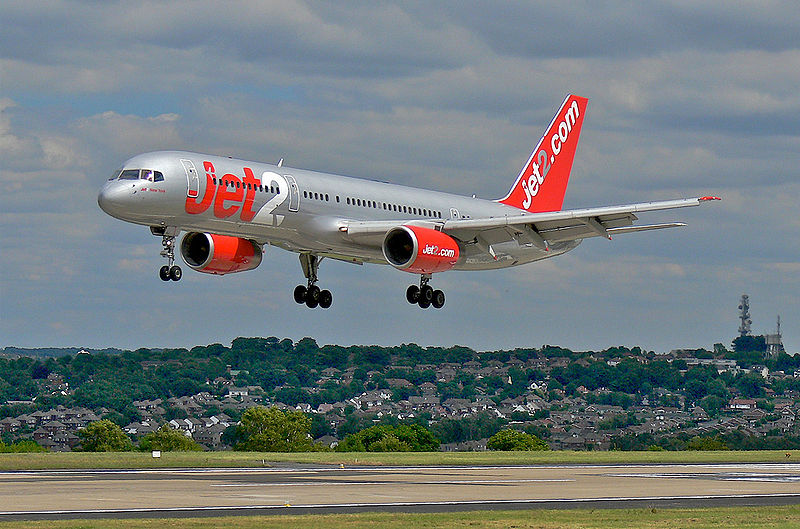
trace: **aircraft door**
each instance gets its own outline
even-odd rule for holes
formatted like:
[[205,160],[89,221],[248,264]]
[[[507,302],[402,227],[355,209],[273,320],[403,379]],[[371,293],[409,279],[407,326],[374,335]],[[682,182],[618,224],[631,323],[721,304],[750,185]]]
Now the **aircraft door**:
[[193,162],[191,160],[183,159],[181,161],[187,176],[187,196],[190,197],[195,198],[199,196],[199,178]]
[[293,176],[289,175],[284,175],[288,183],[289,189],[289,201],[288,210],[291,212],[297,212],[299,209],[299,189],[296,181]]
[[450,218],[452,219],[456,219],[456,220],[460,218],[459,211],[455,208],[450,208]]

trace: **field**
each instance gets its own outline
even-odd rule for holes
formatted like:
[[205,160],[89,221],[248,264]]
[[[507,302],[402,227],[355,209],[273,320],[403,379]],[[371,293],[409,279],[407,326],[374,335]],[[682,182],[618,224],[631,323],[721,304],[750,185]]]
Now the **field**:
[[681,463],[692,464],[715,463],[755,463],[800,462],[800,451],[697,451],[587,452],[565,451],[531,452],[392,453],[264,453],[226,451],[222,452],[164,452],[161,458],[153,458],[150,453],[134,452],[118,453],[42,453],[0,454],[0,471],[17,470],[62,469],[189,468],[246,468],[296,464],[410,466],[441,465],[539,465],[562,464],[638,464]]
[[526,528],[550,529],[674,529],[690,527],[700,529],[724,527],[735,528],[786,529],[800,527],[800,506],[756,507],[699,509],[619,509],[601,510],[581,509],[559,510],[485,511],[454,513],[416,514],[374,513],[361,514],[252,517],[213,517],[209,518],[47,521],[35,522],[0,522],[0,529],[22,528],[27,529],[39,528],[56,529],[79,528],[83,529],[116,528],[136,529],[168,527],[175,529],[194,528],[199,529],[224,527],[232,529],[282,529],[289,527],[300,529],[324,527],[328,529],[423,528],[440,528],[444,529],[468,527],[472,529]]

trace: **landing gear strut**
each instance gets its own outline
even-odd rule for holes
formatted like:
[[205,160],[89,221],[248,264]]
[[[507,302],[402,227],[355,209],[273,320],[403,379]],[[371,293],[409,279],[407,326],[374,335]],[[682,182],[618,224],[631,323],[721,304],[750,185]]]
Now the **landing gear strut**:
[[421,308],[425,309],[431,306],[438,309],[443,307],[445,303],[445,295],[443,291],[439,290],[435,290],[428,284],[431,278],[431,274],[425,274],[421,276],[419,286],[413,285],[409,286],[406,292],[406,298],[409,303],[414,304],[418,304]]
[[307,279],[307,286],[303,285],[298,285],[294,290],[294,299],[296,303],[305,305],[310,308],[320,307],[326,309],[330,307],[332,303],[332,293],[328,290],[321,290],[316,284],[318,280],[317,276],[319,264],[322,259],[313,254],[306,253],[302,253],[299,257],[304,274]]
[[162,237],[162,245],[163,249],[160,253],[161,256],[167,258],[168,264],[161,267],[159,271],[159,276],[162,281],[179,281],[182,277],[182,270],[180,266],[174,264],[175,260],[174,250],[175,244],[175,240],[178,230],[173,228],[151,227],[151,231],[154,235]]

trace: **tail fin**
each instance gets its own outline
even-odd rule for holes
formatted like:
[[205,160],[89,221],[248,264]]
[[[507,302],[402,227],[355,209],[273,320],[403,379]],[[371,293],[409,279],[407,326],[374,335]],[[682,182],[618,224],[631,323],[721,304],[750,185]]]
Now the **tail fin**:
[[532,212],[548,212],[561,210],[570,174],[588,99],[574,95],[568,95],[553,119],[544,135],[540,140],[507,196],[497,202]]

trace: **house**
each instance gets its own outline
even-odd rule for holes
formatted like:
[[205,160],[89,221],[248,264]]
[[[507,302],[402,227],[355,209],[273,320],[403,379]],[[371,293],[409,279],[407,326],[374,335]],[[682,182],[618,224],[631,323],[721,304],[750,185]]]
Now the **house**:
[[220,423],[207,426],[200,427],[192,434],[192,438],[197,442],[211,449],[217,449],[223,446],[222,436],[227,428],[227,425],[219,424]]
[[748,410],[756,408],[756,401],[753,399],[732,399],[729,403],[729,409],[734,410]]

